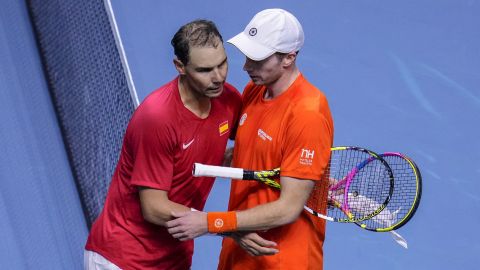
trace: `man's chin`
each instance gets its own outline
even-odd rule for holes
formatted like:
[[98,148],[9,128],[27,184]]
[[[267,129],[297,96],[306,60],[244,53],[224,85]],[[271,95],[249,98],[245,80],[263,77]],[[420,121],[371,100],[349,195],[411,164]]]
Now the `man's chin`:
[[264,84],[263,80],[259,77],[251,77],[251,81],[256,85],[262,85]]
[[205,93],[206,96],[210,98],[215,98],[220,96],[223,92],[224,91],[223,87],[222,87],[217,90],[210,90]]

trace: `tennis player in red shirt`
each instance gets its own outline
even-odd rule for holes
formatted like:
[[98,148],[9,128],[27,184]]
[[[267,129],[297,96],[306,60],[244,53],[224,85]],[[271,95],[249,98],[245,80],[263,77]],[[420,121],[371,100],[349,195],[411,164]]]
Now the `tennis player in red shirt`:
[[171,236],[164,227],[166,222],[172,218],[171,211],[184,212],[193,209],[202,210],[213,184],[214,178],[193,181],[191,171],[194,162],[221,165],[228,138],[233,138],[238,116],[241,108],[241,97],[238,91],[225,81],[228,67],[222,37],[213,23],[205,20],[197,20],[182,26],[174,36],[172,42],[176,57],[173,61],[179,75],[171,81],[150,94],[136,110],[127,128],[119,161],[110,184],[103,211],[93,225],[85,249],[85,269],[176,269],[183,270],[190,269],[193,251],[193,240],[181,242]]

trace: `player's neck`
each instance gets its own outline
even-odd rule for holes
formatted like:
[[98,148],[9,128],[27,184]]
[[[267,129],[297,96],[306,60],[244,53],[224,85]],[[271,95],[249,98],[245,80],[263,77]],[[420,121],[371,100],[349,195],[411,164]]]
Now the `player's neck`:
[[286,70],[284,74],[281,76],[275,81],[268,85],[267,86],[266,84],[267,90],[264,97],[266,99],[272,99],[277,97],[287,90],[293,83],[299,75],[300,73],[299,69],[295,66],[290,70]]
[[200,118],[203,119],[207,118],[210,112],[211,108],[211,101],[209,97],[199,95],[194,91],[190,89],[186,83],[182,81],[180,76],[178,83],[178,87],[181,100],[184,106],[195,115]]

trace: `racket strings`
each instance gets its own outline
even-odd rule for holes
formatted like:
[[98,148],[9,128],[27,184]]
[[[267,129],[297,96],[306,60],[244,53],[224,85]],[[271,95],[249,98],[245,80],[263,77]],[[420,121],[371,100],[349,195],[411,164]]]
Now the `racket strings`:
[[327,205],[328,201],[327,198],[328,196],[329,182],[328,180],[330,172],[330,166],[327,166],[324,171],[324,172],[320,181],[316,181],[309,198],[306,204],[306,206],[315,211],[322,214],[322,215],[326,215],[327,211]]
[[374,159],[369,163],[355,175],[348,193],[348,206],[350,211],[355,218],[361,218],[377,212],[381,207],[390,193],[390,182],[385,180],[391,179],[389,170],[381,160]]
[[351,156],[356,154],[355,151],[345,150],[343,151],[332,151],[329,163],[325,169],[320,181],[316,182],[309,199],[307,203],[307,206],[316,211],[322,214],[327,215],[333,218],[348,218],[341,209],[344,203],[345,199],[344,193],[346,185],[346,177],[349,172],[348,168],[353,168],[358,164],[353,165],[349,165]]
[[363,219],[380,210],[385,200],[389,195],[390,189],[390,182],[385,180],[390,178],[390,171],[383,161],[375,157],[367,151],[360,151],[357,149],[349,149],[340,151],[332,151],[330,161],[322,176],[321,180],[316,183],[307,204],[311,209],[336,219]]
[[418,190],[420,178],[420,173],[412,161],[404,157],[397,155],[385,155],[384,158],[392,169],[395,181],[395,188],[388,204],[386,208],[376,216],[367,222],[368,227],[373,228],[388,228],[393,226],[398,229],[401,225],[405,224],[414,213],[419,201],[420,191]]

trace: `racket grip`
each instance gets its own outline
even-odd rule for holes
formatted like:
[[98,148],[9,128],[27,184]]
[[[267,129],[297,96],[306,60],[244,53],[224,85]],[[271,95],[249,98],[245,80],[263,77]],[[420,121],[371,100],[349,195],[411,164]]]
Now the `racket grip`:
[[243,179],[243,169],[237,168],[225,167],[219,166],[207,165],[199,163],[194,163],[193,168],[192,175],[195,177],[200,177],[204,176],[209,177],[218,177],[238,179]]

